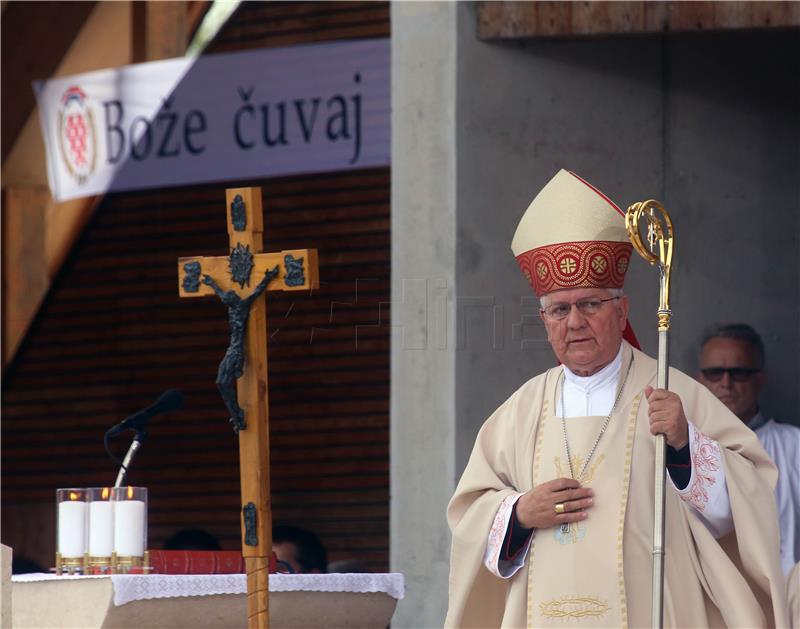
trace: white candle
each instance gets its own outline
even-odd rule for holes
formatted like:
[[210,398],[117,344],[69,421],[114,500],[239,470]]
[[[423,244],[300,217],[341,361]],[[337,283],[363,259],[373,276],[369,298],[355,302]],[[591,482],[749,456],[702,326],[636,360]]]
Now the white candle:
[[89,555],[93,557],[110,557],[113,549],[114,519],[113,515],[112,502],[105,500],[97,500],[89,502]]
[[86,549],[86,502],[77,500],[69,500],[58,503],[58,550],[62,557],[82,557]]
[[144,550],[145,502],[137,500],[120,500],[114,502],[114,549],[118,556],[125,557],[143,557]]

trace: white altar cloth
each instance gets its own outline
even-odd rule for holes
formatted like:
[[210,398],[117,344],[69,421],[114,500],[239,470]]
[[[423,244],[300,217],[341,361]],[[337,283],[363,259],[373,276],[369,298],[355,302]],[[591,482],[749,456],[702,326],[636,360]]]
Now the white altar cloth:
[[[138,600],[187,596],[204,596],[218,594],[241,594],[247,591],[246,574],[223,574],[219,575],[110,575],[114,593],[114,604],[118,606]],[[404,595],[404,576],[399,573],[376,574],[372,573],[337,573],[333,574],[269,574],[269,592],[289,592],[306,591],[329,592],[383,592],[395,599],[402,599]],[[103,579],[107,576],[60,576],[44,573],[12,576],[12,583],[24,583],[42,581],[89,579]]]
[[[59,576],[41,573],[13,576],[13,627],[227,627],[246,626],[246,574],[213,575],[122,575],[102,576]],[[403,574],[360,574],[270,574],[270,627],[384,627],[388,625],[398,600],[404,596]]]

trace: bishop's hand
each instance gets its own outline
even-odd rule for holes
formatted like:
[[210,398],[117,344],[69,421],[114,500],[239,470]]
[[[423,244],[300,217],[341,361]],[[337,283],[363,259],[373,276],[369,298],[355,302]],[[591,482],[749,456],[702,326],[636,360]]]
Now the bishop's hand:
[[578,522],[587,518],[586,510],[593,506],[593,490],[587,487],[581,487],[577,480],[566,478],[557,478],[539,485],[524,494],[517,502],[516,514],[520,524],[526,528],[535,528],[539,529],[548,528],[566,523]]
[[650,423],[650,430],[652,435],[663,434],[668,445],[677,450],[683,449],[689,442],[688,422],[683,409],[681,398],[674,392],[662,389],[655,389],[651,386],[647,386],[644,392],[649,406],[648,411]]

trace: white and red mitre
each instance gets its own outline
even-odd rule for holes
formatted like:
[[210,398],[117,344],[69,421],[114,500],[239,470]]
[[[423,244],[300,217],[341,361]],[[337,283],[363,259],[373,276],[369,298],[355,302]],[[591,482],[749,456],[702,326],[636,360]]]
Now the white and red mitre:
[[573,173],[561,169],[546,185],[532,201],[518,225],[511,247],[523,273],[538,296],[562,289],[591,287],[604,288],[622,288],[632,253],[632,247],[625,228],[623,212],[603,193]]

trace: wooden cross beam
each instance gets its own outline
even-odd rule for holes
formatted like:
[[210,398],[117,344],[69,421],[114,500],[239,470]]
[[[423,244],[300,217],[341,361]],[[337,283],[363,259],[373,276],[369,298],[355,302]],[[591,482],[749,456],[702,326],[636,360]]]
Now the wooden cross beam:
[[[226,257],[187,257],[178,259],[179,291],[180,297],[207,297],[217,295],[228,307],[231,326],[231,343],[220,366],[218,385],[229,408],[239,439],[240,455],[242,552],[246,563],[248,595],[248,627],[268,628],[268,570],[272,547],[269,460],[269,426],[267,372],[267,321],[265,296],[259,291],[307,291],[319,287],[317,249],[288,250],[277,253],[263,253],[263,216],[261,188],[227,189],[228,230],[231,255]],[[236,384],[236,394],[232,400],[225,393],[225,377],[242,372],[241,358],[245,367]],[[239,405],[244,414],[240,417],[235,416]]]

